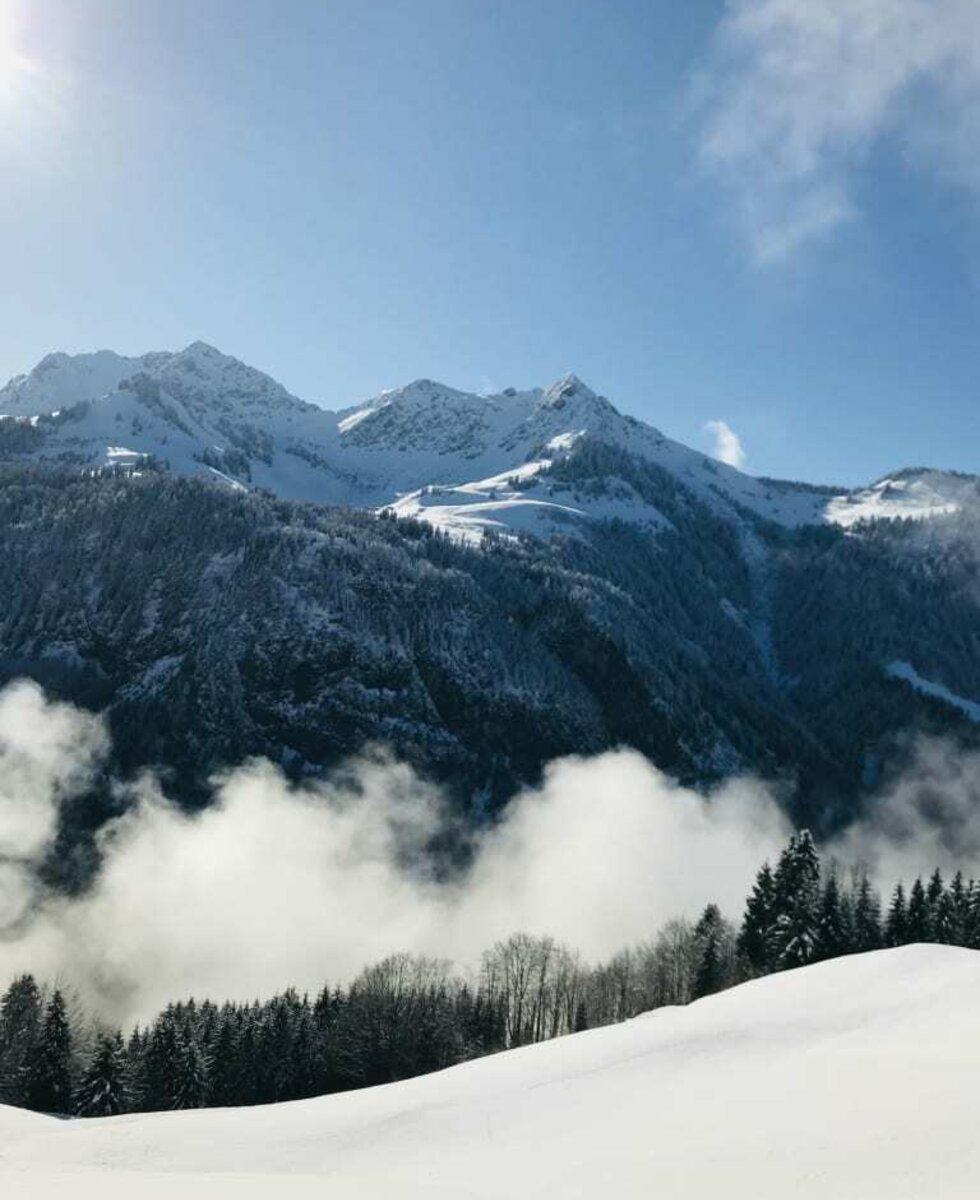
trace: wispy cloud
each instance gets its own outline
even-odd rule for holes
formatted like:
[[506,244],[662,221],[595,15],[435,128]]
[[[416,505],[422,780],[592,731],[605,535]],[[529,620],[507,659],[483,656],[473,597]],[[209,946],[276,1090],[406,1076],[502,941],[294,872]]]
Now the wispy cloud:
[[852,179],[878,144],[888,141],[911,165],[931,171],[959,185],[980,191],[980,163],[975,152],[980,132],[980,13],[976,0],[729,0],[706,68],[699,82],[699,154],[702,165],[726,189],[755,259],[762,264],[783,261],[803,244],[825,237],[856,214]]
[[705,423],[704,429],[713,436],[714,440],[713,456],[723,462],[737,468],[741,468],[745,461],[746,455],[740,439],[727,423],[721,420],[712,420]]

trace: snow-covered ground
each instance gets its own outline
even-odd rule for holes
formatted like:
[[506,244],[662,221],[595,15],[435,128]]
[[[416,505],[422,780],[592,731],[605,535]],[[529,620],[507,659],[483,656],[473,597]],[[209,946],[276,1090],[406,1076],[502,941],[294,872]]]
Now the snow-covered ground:
[[0,1194],[7,1200],[73,1197],[77,1200],[307,1198],[587,1198],[704,1200],[974,1200],[980,1186],[980,1141],[977,1137],[976,1082],[980,1068],[980,953],[947,947],[914,946],[844,959],[761,980],[682,1009],[664,1009],[623,1024],[488,1058],[432,1076],[366,1091],[266,1108],[175,1113],[67,1123],[0,1107]]
[[922,519],[956,513],[966,499],[976,499],[976,477],[947,472],[922,470],[904,472],[878,481],[868,488],[855,490],[830,500],[826,509],[827,520],[848,528],[860,521],[878,519]]

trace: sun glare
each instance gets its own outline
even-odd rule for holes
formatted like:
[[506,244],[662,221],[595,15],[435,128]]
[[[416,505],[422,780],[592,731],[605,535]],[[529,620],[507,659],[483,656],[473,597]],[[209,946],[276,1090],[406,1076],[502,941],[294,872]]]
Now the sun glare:
[[16,152],[19,160],[39,162],[45,159],[48,136],[54,134],[61,126],[63,114],[63,80],[30,49],[30,41],[26,36],[27,9],[14,0],[0,0],[0,138],[6,151]]
[[20,47],[15,13],[11,4],[0,1],[0,103],[7,112],[16,106],[18,99],[28,92],[32,78],[37,74],[36,64]]

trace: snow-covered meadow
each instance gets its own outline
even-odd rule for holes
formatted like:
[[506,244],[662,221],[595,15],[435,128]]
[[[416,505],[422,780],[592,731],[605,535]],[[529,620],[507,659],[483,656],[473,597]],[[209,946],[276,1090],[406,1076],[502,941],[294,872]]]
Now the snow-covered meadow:
[[980,1051],[980,953],[956,948],[920,945],[839,959],[758,980],[683,1008],[662,1009],[632,1021],[505,1053],[404,1083],[279,1106],[130,1116],[92,1121],[62,1121],[8,1108],[0,1108],[0,1192],[5,1200],[206,1198],[447,1197],[481,1200],[598,1196],[786,1200],[973,1200],[980,1172],[975,1097]]

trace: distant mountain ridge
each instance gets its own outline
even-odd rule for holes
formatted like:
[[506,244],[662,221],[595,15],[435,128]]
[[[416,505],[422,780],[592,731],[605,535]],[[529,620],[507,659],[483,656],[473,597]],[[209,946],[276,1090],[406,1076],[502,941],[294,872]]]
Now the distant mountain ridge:
[[[819,830],[846,824],[925,733],[980,750],[980,499],[976,477],[914,467],[850,492],[747,476],[622,413],[572,375],[547,388],[478,397],[424,379],[336,413],[299,400],[267,376],[199,342],[176,354],[52,356],[1,390],[0,481],[0,682],[29,675],[59,696],[105,711],[113,733],[115,773],[159,766],[170,794],[191,805],[205,801],[210,772],[262,754],[297,778],[315,776],[370,744],[382,744],[449,788],[461,807],[479,817],[497,807],[555,757],[630,745],[683,781],[706,786],[741,771],[780,781],[791,815]],[[71,847],[114,805],[110,787],[64,837]]]
[[[572,374],[547,387],[477,396],[425,379],[384,393],[356,407],[334,412],[296,398],[269,376],[199,341],[182,350],[125,357],[106,351],[80,355],[50,354],[28,374],[14,377],[0,392],[0,458],[130,466],[149,455],[180,475],[206,474],[233,487],[263,487],[286,499],[366,507],[393,506],[460,536],[479,537],[484,530],[550,533],[576,519],[613,516],[609,505],[578,500],[545,481],[543,470],[584,437],[623,449],[670,472],[718,513],[737,523],[754,517],[788,527],[830,522],[847,526],[862,518],[936,515],[953,511],[976,490],[976,479],[938,471],[901,472],[870,487],[828,495],[825,488],[754,478],[670,439],[653,426],[622,413]],[[620,488],[615,516],[658,524],[659,519]]]

